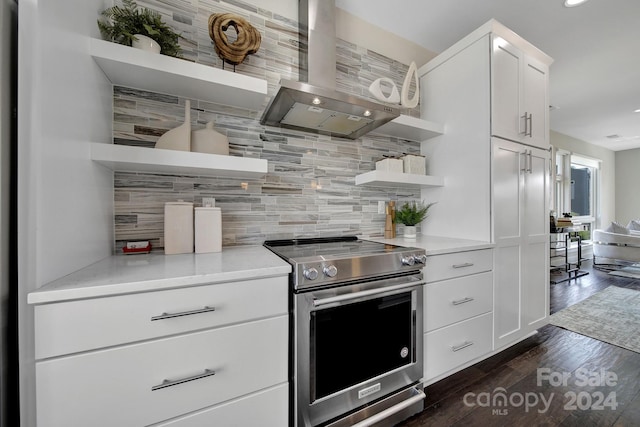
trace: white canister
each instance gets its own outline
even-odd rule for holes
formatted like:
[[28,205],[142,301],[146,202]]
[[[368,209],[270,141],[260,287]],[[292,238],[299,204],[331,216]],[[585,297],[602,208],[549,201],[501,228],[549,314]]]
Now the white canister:
[[416,155],[406,155],[402,157],[404,173],[420,175],[425,175],[426,171],[426,162],[424,156]]
[[400,159],[391,158],[387,158],[376,162],[376,170],[387,172],[402,173],[403,171],[403,161]]
[[221,208],[205,207],[197,207],[195,210],[195,253],[221,252],[222,248],[221,213]]
[[187,202],[165,202],[164,225],[164,248],[165,254],[170,254],[193,253],[194,249],[194,224],[193,203]]

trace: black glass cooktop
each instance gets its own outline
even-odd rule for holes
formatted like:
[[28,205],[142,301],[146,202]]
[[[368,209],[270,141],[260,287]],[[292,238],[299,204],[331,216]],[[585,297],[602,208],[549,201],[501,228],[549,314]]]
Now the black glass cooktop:
[[364,240],[359,239],[355,236],[342,236],[340,237],[312,238],[304,239],[276,240],[265,241],[264,245],[283,258],[292,262],[299,262],[305,259],[329,256],[332,258],[347,258],[386,253],[392,253],[398,251],[407,251],[407,247]]

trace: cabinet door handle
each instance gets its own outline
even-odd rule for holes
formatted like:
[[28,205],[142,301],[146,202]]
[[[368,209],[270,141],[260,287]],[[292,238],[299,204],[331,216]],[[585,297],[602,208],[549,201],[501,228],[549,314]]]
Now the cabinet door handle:
[[[529,123],[528,128],[528,133],[529,134],[525,133],[525,136],[530,136],[528,137],[532,138],[532,130],[533,126],[532,121],[532,113],[529,113],[528,119],[527,119]],[[526,113],[525,114],[526,116]]]
[[456,269],[461,268],[470,267],[474,265],[474,263],[473,263],[465,262],[467,263],[457,264],[452,265],[452,268]]
[[520,153],[524,155],[524,168],[522,168],[520,172],[532,174],[532,150],[525,150],[524,153]]
[[456,300],[452,301],[452,305],[460,305],[469,302],[474,301],[474,298],[470,297],[465,297],[465,298],[458,300]]
[[524,123],[524,132],[520,132],[520,134],[522,134],[525,136],[529,135],[528,134],[528,116],[527,112],[523,112],[525,113],[519,118],[523,119]]
[[209,369],[205,369],[203,373],[188,377],[176,380],[169,380],[165,379],[161,384],[153,386],[150,390],[154,391],[165,388],[192,381],[204,378],[215,375],[217,373],[214,371]]
[[215,307],[204,306],[206,307],[200,309],[182,312],[174,313],[163,313],[160,315],[151,317],[151,321],[163,320],[172,318],[192,315],[204,313],[211,312],[215,311]]
[[470,341],[465,341],[465,342],[457,346],[451,346],[451,348],[452,352],[456,352],[461,350],[474,344],[474,342]]

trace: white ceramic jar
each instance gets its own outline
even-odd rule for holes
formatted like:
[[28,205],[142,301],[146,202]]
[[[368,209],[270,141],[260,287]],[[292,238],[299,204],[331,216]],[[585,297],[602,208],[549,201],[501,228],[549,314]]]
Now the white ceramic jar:
[[195,210],[195,252],[200,253],[221,252],[222,248],[221,215],[221,209],[212,207],[197,207]]
[[180,201],[178,202],[169,202],[165,203],[164,220],[164,248],[165,254],[170,254],[193,253],[194,249],[194,222],[193,203]]

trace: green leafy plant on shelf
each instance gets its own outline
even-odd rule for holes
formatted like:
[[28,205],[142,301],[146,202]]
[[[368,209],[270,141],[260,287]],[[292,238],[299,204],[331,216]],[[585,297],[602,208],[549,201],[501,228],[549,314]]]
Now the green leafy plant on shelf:
[[422,202],[411,201],[413,202],[405,202],[400,209],[397,210],[395,215],[396,221],[407,226],[415,226],[424,220],[428,215],[428,211],[436,202],[426,204]]
[[131,46],[136,34],[144,35],[153,39],[160,45],[162,54],[176,57],[180,57],[182,50],[178,42],[180,35],[174,32],[167,24],[162,21],[161,16],[158,12],[146,8],[138,9],[137,3],[133,0],[122,0],[122,7],[117,5],[106,9],[101,13],[101,18],[97,23],[103,39],[125,45]]

